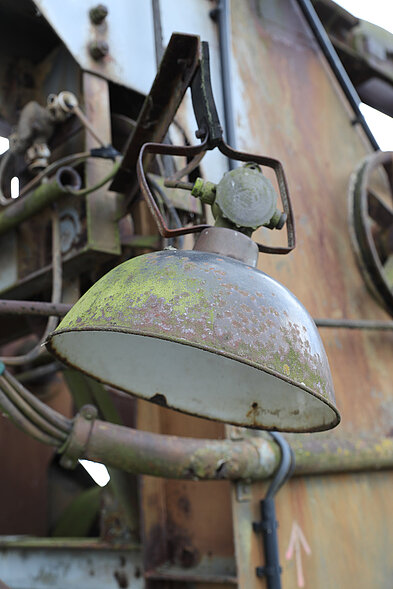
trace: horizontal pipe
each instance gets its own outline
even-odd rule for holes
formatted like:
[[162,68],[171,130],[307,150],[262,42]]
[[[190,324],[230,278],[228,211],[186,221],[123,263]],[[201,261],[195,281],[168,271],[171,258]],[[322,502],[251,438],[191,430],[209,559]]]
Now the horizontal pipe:
[[360,432],[349,435],[340,435],[333,433],[320,433],[309,436],[291,434],[286,437],[294,452],[296,460],[295,475],[305,475],[344,472],[351,472],[372,471],[393,468],[393,438],[369,434],[364,434]]
[[97,420],[94,423],[83,458],[103,463],[130,473],[150,475],[167,478],[199,480],[238,479],[260,480],[265,479],[272,475],[278,465],[280,452],[277,445],[263,437],[254,437],[241,440],[206,440],[164,435],[141,431]]
[[[60,303],[56,304],[46,302],[11,300],[4,299],[0,301],[0,314],[21,315],[57,316],[61,317],[65,316],[72,307],[72,305]],[[321,328],[334,328],[351,329],[374,330],[379,330],[388,331],[393,330],[393,321],[345,319],[315,318],[314,320],[317,326]]]
[[60,303],[40,302],[35,301],[13,300],[2,299],[0,302],[0,314],[21,315],[52,316],[57,316],[61,317],[66,315],[73,305]]
[[62,196],[67,195],[80,189],[81,183],[81,179],[78,173],[72,167],[63,167],[58,169],[54,180],[50,182],[41,184],[37,189],[23,197],[17,199],[3,210],[0,210],[0,235],[5,233],[36,214],[56,201]]
[[369,330],[389,331],[393,330],[393,321],[369,320],[357,320],[345,319],[315,318],[314,320],[318,328],[335,328],[346,329]]

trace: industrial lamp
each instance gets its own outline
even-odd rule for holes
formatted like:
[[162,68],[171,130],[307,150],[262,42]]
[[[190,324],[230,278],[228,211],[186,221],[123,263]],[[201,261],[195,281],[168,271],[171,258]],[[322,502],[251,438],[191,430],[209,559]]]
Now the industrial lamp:
[[[327,358],[315,324],[301,303],[283,286],[256,268],[259,246],[246,235],[259,226],[280,226],[287,215],[279,214],[275,206],[276,197],[273,187],[257,166],[260,156],[252,156],[252,164],[227,173],[217,187],[198,179],[192,191],[212,204],[218,226],[203,229],[192,251],[167,250],[136,257],[116,267],[98,281],[75,305],[48,340],[48,348],[64,362],[107,384],[151,401],[191,414],[248,427],[300,432],[318,431],[334,427],[339,421]],[[138,168],[141,186],[150,206],[155,206],[142,167],[143,152],[162,150],[162,145],[148,144],[141,151]],[[167,230],[171,233],[188,232],[184,229]],[[173,153],[180,148],[164,146]]]
[[[286,254],[295,246],[294,220],[282,164],[274,159],[235,151],[224,142],[211,91],[207,44],[202,44],[203,54],[191,86],[193,102],[201,145],[188,147],[146,142],[140,150],[137,167],[140,188],[163,236],[170,237],[196,232],[200,234],[192,251],[170,249],[133,258],[114,268],[87,291],[48,338],[47,348],[65,363],[104,383],[137,396],[184,412],[241,426],[282,431],[305,432],[325,430],[335,426],[341,421],[335,403],[334,392],[327,358],[315,324],[301,303],[283,286],[256,268],[258,252]],[[202,225],[172,229],[168,227],[152,194],[144,172],[143,162],[149,160],[152,154],[164,154],[198,159],[202,152],[216,147],[231,160],[240,160],[246,165],[226,173],[217,186],[199,179],[191,186],[192,194],[211,206],[216,223],[214,227]],[[275,248],[255,243],[250,236],[258,227],[279,228],[287,226],[288,246]],[[274,169],[284,212],[276,208],[277,196],[272,184],[262,173],[260,166]],[[190,164],[183,170],[190,172]]]

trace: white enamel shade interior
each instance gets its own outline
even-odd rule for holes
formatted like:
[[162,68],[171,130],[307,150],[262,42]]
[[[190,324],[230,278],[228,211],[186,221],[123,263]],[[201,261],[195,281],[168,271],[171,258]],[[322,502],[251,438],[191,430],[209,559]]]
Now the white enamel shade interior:
[[338,416],[329,404],[306,390],[261,370],[235,360],[190,346],[152,337],[115,332],[99,331],[73,331],[54,334],[51,343],[53,350],[68,363],[103,382],[146,399],[165,400],[168,406],[191,414],[239,425],[298,432],[329,429],[338,423]]

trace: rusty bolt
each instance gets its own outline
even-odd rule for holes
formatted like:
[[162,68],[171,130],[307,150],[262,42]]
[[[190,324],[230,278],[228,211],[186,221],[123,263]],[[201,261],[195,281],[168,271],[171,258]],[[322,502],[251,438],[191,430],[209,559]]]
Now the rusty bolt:
[[95,406],[91,405],[86,405],[81,408],[80,413],[84,418],[84,419],[89,420],[87,421],[94,420],[97,416],[97,409]]
[[98,4],[98,5],[90,9],[89,14],[90,20],[94,25],[98,25],[102,23],[104,21],[108,14],[108,9],[105,5],[101,4]]
[[198,129],[195,133],[196,138],[200,139],[204,139],[206,135],[206,130],[202,128],[203,129]]
[[105,41],[99,40],[97,41],[92,41],[89,45],[89,51],[92,58],[97,61],[105,57],[109,52],[109,47],[107,42]]

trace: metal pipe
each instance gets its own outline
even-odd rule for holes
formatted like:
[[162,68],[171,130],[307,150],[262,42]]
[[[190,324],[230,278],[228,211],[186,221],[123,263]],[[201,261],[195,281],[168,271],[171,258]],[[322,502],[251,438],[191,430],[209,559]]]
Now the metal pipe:
[[[236,150],[236,130],[234,120],[234,114],[233,99],[231,83],[231,33],[230,10],[230,0],[220,0],[218,7],[212,13],[212,17],[218,20],[219,36],[219,44],[221,67],[221,73],[222,89],[224,108],[225,134],[226,142]],[[228,166],[231,171],[237,166],[234,160],[228,159]]]
[[22,198],[16,200],[4,210],[0,212],[0,236],[36,214],[57,200],[62,196],[67,195],[79,189],[81,185],[81,179],[78,173],[72,167],[62,167],[57,172],[54,180],[50,182],[42,184],[33,192]]
[[262,437],[252,437],[242,440],[205,440],[164,435],[141,431],[96,420],[93,425],[83,458],[103,463],[130,473],[143,474],[176,479],[207,480],[227,479],[234,480],[242,479],[261,480],[269,477],[275,470],[279,461],[279,450],[277,444]]
[[[0,315],[10,314],[11,315],[26,315],[47,316],[51,315],[61,317],[65,316],[71,309],[72,305],[60,303],[56,304],[46,302],[15,300],[10,300],[4,299],[0,301]],[[366,320],[356,319],[341,319],[319,318],[314,318],[316,325],[320,328],[358,329],[365,330],[377,330],[388,331],[393,330],[393,321]]]
[[49,302],[26,301],[22,300],[8,300],[4,299],[0,301],[0,315],[17,315],[40,316],[56,316],[61,317],[65,316],[72,307],[72,305],[61,303],[56,304]]
[[[16,315],[28,315],[47,316],[51,315],[61,317],[65,316],[71,309],[72,305],[60,303],[56,304],[45,302],[30,301],[8,300],[0,300],[0,316],[5,314]],[[320,328],[354,329],[365,330],[370,330],[389,331],[393,330],[393,321],[345,319],[314,318],[316,325]]]
[[347,73],[324,28],[310,0],[298,0],[298,3],[324,54],[340,84],[356,116],[355,122],[360,123],[374,150],[378,151],[380,148],[365,119],[359,107],[360,102],[360,98]]
[[290,435],[286,436],[296,457],[295,475],[301,476],[305,475],[329,473],[371,471],[393,468],[393,438],[381,435],[370,434],[344,435],[319,433],[310,437],[302,435]]
[[390,331],[393,330],[393,321],[364,320],[339,319],[321,318],[315,318],[314,320],[316,324],[319,328],[332,328],[347,329],[370,330]]

